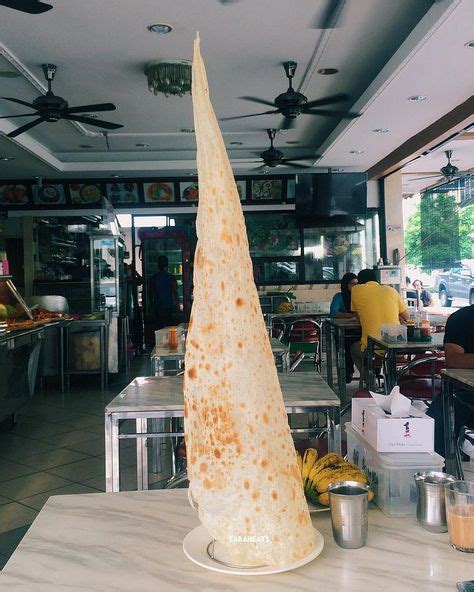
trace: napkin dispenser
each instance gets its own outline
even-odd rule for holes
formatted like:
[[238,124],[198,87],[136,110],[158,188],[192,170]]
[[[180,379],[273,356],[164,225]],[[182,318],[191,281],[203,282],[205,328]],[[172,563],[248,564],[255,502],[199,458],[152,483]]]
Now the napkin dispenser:
[[352,399],[352,416],[351,425],[377,452],[430,452],[434,452],[434,420],[423,412],[412,405],[409,399],[401,394],[397,385],[388,396],[370,392],[372,399],[360,398]]

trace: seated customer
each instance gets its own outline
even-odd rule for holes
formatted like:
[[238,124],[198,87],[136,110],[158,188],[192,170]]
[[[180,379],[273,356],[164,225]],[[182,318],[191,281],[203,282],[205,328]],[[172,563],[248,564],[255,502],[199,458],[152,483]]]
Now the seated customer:
[[[352,287],[358,283],[357,276],[353,273],[346,273],[341,280],[341,292],[338,292],[332,299],[330,310],[330,316],[333,318],[355,318],[356,316],[351,310],[351,293]],[[350,351],[351,345],[359,339],[350,335],[346,335],[345,342],[345,355],[346,377],[346,383],[351,383],[354,371],[354,366]]]
[[[423,288],[423,284],[420,279],[413,280],[413,286],[415,289],[415,298],[417,297],[424,307],[430,307],[434,305],[433,297],[429,291]],[[408,292],[407,295],[408,298]]]
[[364,269],[358,273],[358,284],[352,288],[351,297],[351,309],[358,314],[362,329],[362,335],[361,340],[354,343],[351,347],[351,354],[355,364],[361,372],[364,353],[367,346],[367,338],[369,334],[379,335],[381,326],[383,323],[399,324],[400,320],[407,321],[408,317],[407,307],[400,295],[393,287],[380,285],[377,281],[375,270],[371,269]]
[[[450,315],[447,321],[444,339],[444,349],[447,368],[474,369],[474,304],[460,309]],[[455,410],[455,435],[457,439],[462,425],[471,424],[474,420],[474,392],[466,390],[456,390],[454,404]],[[438,395],[431,404],[427,414],[435,419],[435,451],[443,456],[445,452],[444,446],[443,412],[442,397]]]

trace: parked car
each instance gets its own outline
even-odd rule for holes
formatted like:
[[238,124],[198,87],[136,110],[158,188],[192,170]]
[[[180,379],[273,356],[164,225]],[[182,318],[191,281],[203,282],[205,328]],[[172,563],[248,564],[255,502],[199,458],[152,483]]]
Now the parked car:
[[454,263],[452,268],[448,271],[437,274],[435,282],[435,289],[439,295],[440,302],[442,306],[450,307],[452,303],[453,299],[458,299],[467,300],[470,304],[474,304],[474,259],[466,259]]

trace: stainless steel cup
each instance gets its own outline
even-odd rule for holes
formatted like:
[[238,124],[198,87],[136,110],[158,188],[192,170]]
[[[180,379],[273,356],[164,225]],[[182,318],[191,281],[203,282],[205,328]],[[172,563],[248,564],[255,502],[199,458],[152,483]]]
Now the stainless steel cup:
[[431,532],[440,533],[448,531],[447,525],[445,499],[445,485],[456,480],[452,475],[440,472],[425,471],[414,474],[414,477],[417,489],[417,506],[416,513],[417,519],[422,527]]
[[333,482],[328,487],[333,535],[336,542],[340,547],[351,549],[356,549],[364,546],[367,540],[368,526],[368,496],[369,486],[365,484],[353,481]]

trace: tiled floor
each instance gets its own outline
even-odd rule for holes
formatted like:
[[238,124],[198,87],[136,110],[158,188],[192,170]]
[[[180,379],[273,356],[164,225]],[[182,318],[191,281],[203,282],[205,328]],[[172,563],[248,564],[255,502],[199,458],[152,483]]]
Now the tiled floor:
[[[136,376],[149,374],[149,358],[133,360],[129,375],[116,378],[105,392],[101,392],[94,378],[88,377],[72,385],[70,391],[62,396],[54,387],[38,392],[33,401],[23,408],[17,423],[12,429],[0,428],[0,570],[6,562],[43,506],[51,495],[94,493],[105,490],[105,463],[103,425],[103,413],[105,405]],[[121,487],[128,490],[136,489],[136,455],[133,441],[121,441]],[[169,475],[164,461],[164,472],[160,474],[150,474],[150,487],[159,487]],[[466,478],[474,479],[474,461],[465,464]],[[348,388],[349,393],[355,392],[357,385],[355,381]]]

